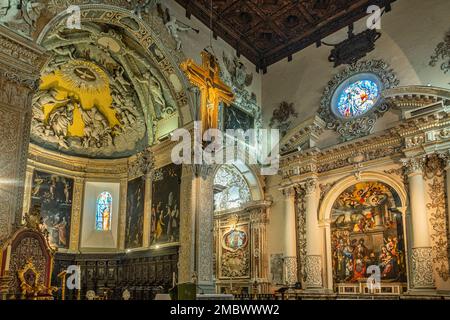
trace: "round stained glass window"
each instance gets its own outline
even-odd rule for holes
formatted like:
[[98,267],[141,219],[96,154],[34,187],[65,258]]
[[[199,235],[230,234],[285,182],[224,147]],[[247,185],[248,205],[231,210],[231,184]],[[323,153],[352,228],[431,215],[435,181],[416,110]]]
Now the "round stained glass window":
[[370,74],[358,74],[348,79],[341,84],[336,91],[333,97],[333,112],[339,117],[347,119],[361,116],[373,108],[377,103],[380,97],[381,91],[381,83],[377,76]]

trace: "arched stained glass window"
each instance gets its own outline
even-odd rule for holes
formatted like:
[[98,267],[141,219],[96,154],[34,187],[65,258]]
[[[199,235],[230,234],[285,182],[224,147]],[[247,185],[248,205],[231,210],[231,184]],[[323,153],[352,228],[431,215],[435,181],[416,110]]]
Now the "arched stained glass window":
[[103,192],[97,197],[96,208],[96,231],[111,231],[112,206],[112,195],[108,192]]
[[232,165],[222,165],[217,172],[214,181],[214,187],[215,191],[214,198],[214,211],[221,211],[229,209],[239,208],[244,204],[251,201],[251,194],[250,189],[245,179],[236,167]]

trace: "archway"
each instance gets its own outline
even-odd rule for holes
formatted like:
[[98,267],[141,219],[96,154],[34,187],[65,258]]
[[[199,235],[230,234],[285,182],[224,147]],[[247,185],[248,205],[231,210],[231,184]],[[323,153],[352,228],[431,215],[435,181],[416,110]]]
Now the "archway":
[[[362,275],[372,264],[378,268],[370,267],[370,273],[374,270],[379,272],[382,287],[385,293],[400,293],[407,281],[408,259],[408,252],[406,208],[407,199],[406,194],[401,182],[390,176],[375,172],[363,172],[360,177],[350,176],[342,179],[334,184],[324,197],[318,215],[319,221],[323,229],[326,241],[324,250],[325,254],[325,264],[326,286],[331,291],[341,287],[341,293],[368,293],[367,282],[368,275]],[[383,283],[395,283],[397,287],[385,285]],[[396,249],[403,252],[393,251],[394,244]],[[356,260],[362,256],[361,262]]]
[[214,241],[215,245],[214,256],[214,273],[216,281],[216,290],[220,293],[228,293],[245,295],[259,293],[266,293],[268,289],[267,271],[265,267],[266,259],[266,229],[267,217],[266,209],[268,205],[263,199],[260,182],[258,176],[254,174],[253,170],[243,163],[237,162],[233,164],[226,164],[218,167],[214,176]]

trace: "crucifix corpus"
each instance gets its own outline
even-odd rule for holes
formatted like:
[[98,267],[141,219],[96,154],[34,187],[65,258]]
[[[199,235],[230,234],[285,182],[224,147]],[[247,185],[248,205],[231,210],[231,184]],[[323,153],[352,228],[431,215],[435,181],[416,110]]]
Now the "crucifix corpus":
[[181,68],[185,73],[188,79],[192,84],[200,89],[201,96],[200,113],[200,119],[202,122],[202,134],[209,129],[218,129],[219,111],[219,103],[222,102],[226,105],[230,105],[234,99],[234,95],[231,90],[220,78],[220,68],[217,60],[214,55],[205,50],[201,52],[202,60],[202,66],[197,65],[191,58],[181,64]]

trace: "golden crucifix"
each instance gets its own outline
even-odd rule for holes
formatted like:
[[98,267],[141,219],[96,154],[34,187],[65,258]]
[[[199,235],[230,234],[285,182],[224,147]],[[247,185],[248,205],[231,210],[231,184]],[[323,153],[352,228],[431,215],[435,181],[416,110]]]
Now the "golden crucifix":
[[202,122],[202,134],[209,129],[218,129],[219,111],[219,103],[222,102],[226,105],[230,105],[234,99],[234,95],[231,90],[220,78],[220,70],[219,65],[214,55],[213,55],[205,50],[201,52],[202,60],[202,66],[196,65],[192,59],[189,59],[181,64],[182,69],[191,83],[200,89],[201,96],[200,113],[200,119]]

